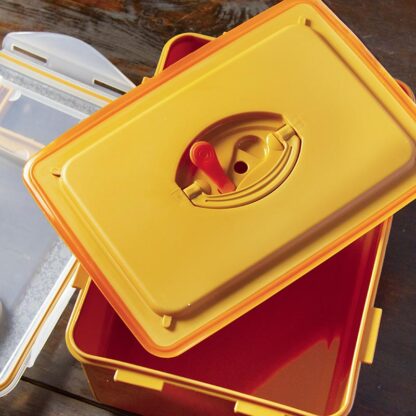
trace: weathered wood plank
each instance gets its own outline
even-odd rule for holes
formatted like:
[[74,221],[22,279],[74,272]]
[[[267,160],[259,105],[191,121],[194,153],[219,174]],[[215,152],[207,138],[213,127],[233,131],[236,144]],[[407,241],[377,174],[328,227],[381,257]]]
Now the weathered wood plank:
[[41,352],[34,366],[26,371],[25,376],[30,379],[44,382],[52,386],[69,392],[88,399],[94,399],[91,393],[81,366],[70,354],[66,346],[65,339],[65,332],[68,320],[72,311],[75,296],[64,312],[57,324],[52,335]]
[[54,2],[42,0],[35,0],[28,2],[24,0],[2,0],[0,7],[1,12],[0,23],[0,37],[11,31],[29,30],[59,32],[77,37],[91,44],[103,53],[125,73],[134,82],[138,82],[142,76],[151,76],[161,49],[166,41],[174,35],[187,31],[195,31],[216,36],[229,29],[271,5],[277,1],[264,1],[248,0],[238,1],[198,0],[176,1],[106,1],[102,0],[74,1],[58,0]]
[[114,411],[104,409],[90,404],[75,397],[69,397],[65,395],[57,393],[48,389],[37,386],[25,381],[21,381],[17,387],[7,396],[0,399],[0,416],[26,416],[30,415],[55,416],[63,415],[90,416],[102,416],[121,415],[122,413],[116,410]]
[[416,408],[416,397],[415,393],[416,377],[416,285],[415,273],[416,269],[415,243],[416,229],[416,208],[414,203],[404,209],[394,217],[393,225],[376,301],[376,306],[383,308],[383,314],[374,364],[370,366],[363,366],[359,380],[355,404],[351,416],[384,416],[399,415],[410,416],[415,414]]

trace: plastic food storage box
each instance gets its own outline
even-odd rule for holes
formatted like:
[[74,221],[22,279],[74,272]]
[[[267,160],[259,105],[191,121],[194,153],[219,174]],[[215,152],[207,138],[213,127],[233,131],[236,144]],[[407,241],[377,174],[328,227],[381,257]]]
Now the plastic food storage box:
[[133,84],[125,77],[105,58],[89,45],[71,37],[49,33],[22,32],[8,34],[4,39],[0,57],[0,259],[1,263],[0,280],[0,396],[7,394],[16,384],[26,368],[32,365],[73,292],[70,282],[75,261],[70,252],[45,220],[28,194],[22,182],[23,165],[29,157],[74,125],[131,88]]
[[[250,415],[345,413],[351,403],[360,361],[371,361],[381,312],[372,306],[391,215],[415,198],[415,107],[408,95],[321,1],[285,1],[194,51],[94,115],[31,158],[25,168],[24,181],[44,212],[75,254],[94,283],[87,283],[69,330],[69,346],[92,374],[115,372],[113,384],[102,378],[107,387],[123,383],[123,388],[109,400],[122,400],[129,383],[156,390],[165,407],[148,411],[161,414],[168,405],[182,406],[178,397],[197,393],[201,399],[188,408],[191,413],[206,403],[205,415],[213,402],[208,396],[223,398],[224,410]],[[168,61],[174,46],[190,53],[194,47],[182,38],[164,55]],[[301,385],[309,380],[311,393],[297,394]]]
[[[165,359],[152,356],[138,342],[83,269],[78,269],[75,284],[81,291],[67,329],[67,345],[72,354],[82,363],[95,397],[103,403],[146,416],[195,415],[230,415],[234,413],[256,416],[347,414],[352,404],[361,363],[372,363],[382,311],[373,306],[390,227],[391,219],[372,230],[306,275],[303,279],[295,283],[203,342],[176,358]],[[156,71],[158,73],[211,40],[208,36],[185,34],[174,38],[165,46]],[[407,86],[401,83],[404,90],[411,95]]]

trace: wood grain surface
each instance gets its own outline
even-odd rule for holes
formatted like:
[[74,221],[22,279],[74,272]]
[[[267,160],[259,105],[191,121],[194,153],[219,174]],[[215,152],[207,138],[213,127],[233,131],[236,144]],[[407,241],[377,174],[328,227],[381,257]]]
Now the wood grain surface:
[[[164,43],[175,34],[190,31],[216,36],[272,5],[278,1],[246,0],[223,1],[219,0],[154,0],[132,1],[124,0],[60,0],[56,1],[38,0],[26,1],[0,0],[0,39],[10,31],[47,31],[63,33],[77,37],[89,43],[105,55],[135,83],[139,83],[142,77],[152,75]],[[355,404],[351,414],[355,416],[416,416],[416,204],[412,203],[396,215],[376,302],[384,311],[374,365],[362,367]],[[11,394],[0,400],[0,415],[17,416],[32,415],[105,415],[126,413],[100,405],[93,400],[80,365],[70,356],[65,346],[64,331],[73,303],[70,304],[33,368],[27,371],[22,381]],[[362,40],[393,76],[401,79],[416,90],[416,2],[412,0],[326,0],[327,4]]]

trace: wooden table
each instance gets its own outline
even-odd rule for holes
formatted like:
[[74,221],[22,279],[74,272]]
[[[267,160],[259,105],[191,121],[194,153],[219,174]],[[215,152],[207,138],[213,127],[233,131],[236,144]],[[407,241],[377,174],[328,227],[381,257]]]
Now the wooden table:
[[[38,0],[1,0],[0,5],[0,38],[10,31],[47,31],[64,33],[85,40],[103,53],[137,84],[143,76],[152,76],[162,45],[177,32],[193,31],[216,36],[278,1],[270,0],[261,1],[181,0],[136,1],[130,0],[60,0],[56,1]],[[416,206],[414,203],[396,215],[376,303],[384,312],[374,366],[362,368],[353,416],[416,416]],[[64,333],[73,302],[67,309],[33,368],[26,372],[22,381],[12,393],[0,400],[0,415],[97,415],[126,414],[115,409],[109,409],[93,400],[80,366],[69,354],[65,346]],[[325,0],[338,15],[362,40],[392,74],[416,89],[416,2],[412,0]]]

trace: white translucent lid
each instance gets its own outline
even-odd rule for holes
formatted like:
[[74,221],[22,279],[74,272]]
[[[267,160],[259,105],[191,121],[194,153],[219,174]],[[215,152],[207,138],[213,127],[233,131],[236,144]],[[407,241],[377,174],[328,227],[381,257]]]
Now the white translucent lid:
[[26,159],[77,123],[134,85],[105,58],[92,47],[83,42],[68,36],[49,33],[22,32],[9,34],[5,37],[0,57],[0,282],[0,397],[9,391],[22,371],[23,355],[28,354],[29,344],[33,345],[41,324],[60,293],[74,261],[70,252],[57,236],[32,199],[22,182],[22,169]]

